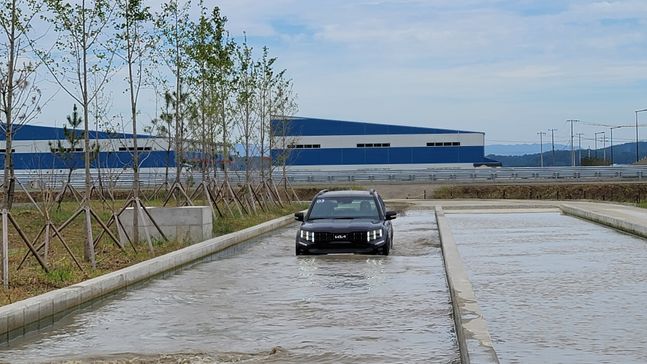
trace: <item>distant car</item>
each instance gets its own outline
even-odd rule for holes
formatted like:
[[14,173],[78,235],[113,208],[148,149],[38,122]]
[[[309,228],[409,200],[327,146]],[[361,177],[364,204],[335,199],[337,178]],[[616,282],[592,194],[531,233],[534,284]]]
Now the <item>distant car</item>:
[[398,214],[393,211],[386,211],[384,202],[376,191],[331,191],[323,190],[316,195],[312,201],[308,210],[305,214],[301,212],[295,214],[295,219],[302,222],[296,237],[296,255],[339,253],[373,254],[388,255],[393,245],[393,230],[391,222]]

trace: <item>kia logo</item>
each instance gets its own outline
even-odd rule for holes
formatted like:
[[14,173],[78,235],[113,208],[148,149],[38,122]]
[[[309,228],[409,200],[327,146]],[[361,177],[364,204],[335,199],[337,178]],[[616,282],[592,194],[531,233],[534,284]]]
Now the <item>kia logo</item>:
[[346,239],[347,237],[347,235],[336,235],[333,237],[337,240]]

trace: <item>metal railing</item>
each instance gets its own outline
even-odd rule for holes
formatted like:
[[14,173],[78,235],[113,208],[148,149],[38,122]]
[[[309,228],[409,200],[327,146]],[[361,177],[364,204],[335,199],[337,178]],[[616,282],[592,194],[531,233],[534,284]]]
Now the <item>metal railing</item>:
[[[410,183],[442,183],[535,182],[568,181],[644,181],[647,176],[647,166],[614,166],[610,167],[554,167],[534,168],[530,167],[431,169],[369,170],[303,171],[292,170],[287,172],[288,181],[294,185],[308,185],[363,184],[382,183],[387,184]],[[53,187],[61,186],[67,179],[67,171],[15,171],[16,176],[26,187],[35,189],[45,185]],[[101,183],[117,188],[132,188],[133,174],[130,170],[116,173],[108,173],[101,171]],[[154,188],[165,182],[165,173],[158,170],[143,170],[140,174],[140,183],[143,188]],[[183,172],[182,181],[196,184],[201,182],[201,172]],[[85,178],[82,170],[75,170],[71,177],[71,184],[77,187],[83,187]],[[245,179],[245,173],[240,171],[229,171],[229,181],[233,184],[243,184]],[[274,170],[273,177],[276,182],[283,178],[281,170]],[[99,176],[97,170],[92,170],[92,179],[97,182]],[[169,182],[174,181],[174,171],[169,174]],[[216,176],[221,180],[223,175],[220,170]],[[253,177],[258,178],[257,172]]]

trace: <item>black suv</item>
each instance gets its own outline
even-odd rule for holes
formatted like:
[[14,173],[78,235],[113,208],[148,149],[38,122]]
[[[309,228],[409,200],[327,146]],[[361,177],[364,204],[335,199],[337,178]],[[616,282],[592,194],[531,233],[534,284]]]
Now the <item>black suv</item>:
[[295,219],[302,222],[296,237],[296,255],[336,253],[351,253],[388,255],[393,244],[393,231],[391,221],[398,215],[393,211],[386,211],[384,202],[376,191],[331,191],[323,190],[314,197],[306,214],[300,212],[295,214]]

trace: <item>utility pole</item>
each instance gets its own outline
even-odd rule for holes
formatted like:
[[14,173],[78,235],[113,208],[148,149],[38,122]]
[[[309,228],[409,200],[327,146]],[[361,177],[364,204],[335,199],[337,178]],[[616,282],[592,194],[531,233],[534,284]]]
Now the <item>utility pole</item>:
[[546,135],[546,133],[541,131],[537,133],[539,135],[540,139],[540,167],[542,168],[544,167],[543,150],[543,135]]
[[567,122],[570,122],[570,140],[571,154],[571,158],[572,166],[575,166],[575,161],[574,142],[574,123],[579,122],[579,120],[569,119],[571,120],[567,120]]
[[602,133],[603,135],[602,142],[603,140],[603,159],[605,162],[605,164],[607,160],[606,159],[606,132],[603,131]]
[[639,135],[638,126],[639,128],[638,121],[638,113],[647,111],[647,109],[642,109],[640,110],[636,110],[635,113],[635,125],[636,145],[636,162],[640,161],[639,160]]
[[[578,133],[576,134],[578,137],[578,155],[579,165],[581,165],[582,158],[581,153],[582,150],[581,143],[582,136],[585,135],[582,133]],[[590,154],[590,150],[589,153]],[[590,155],[589,156],[590,159]]]
[[555,166],[555,157],[554,140],[554,131],[558,130],[556,129],[547,129],[551,132],[551,136],[552,154],[552,165]]
[[594,134],[595,144],[594,142],[595,155],[595,159],[598,159],[598,149],[597,144],[598,138],[598,134],[604,134],[604,132],[595,132]]

